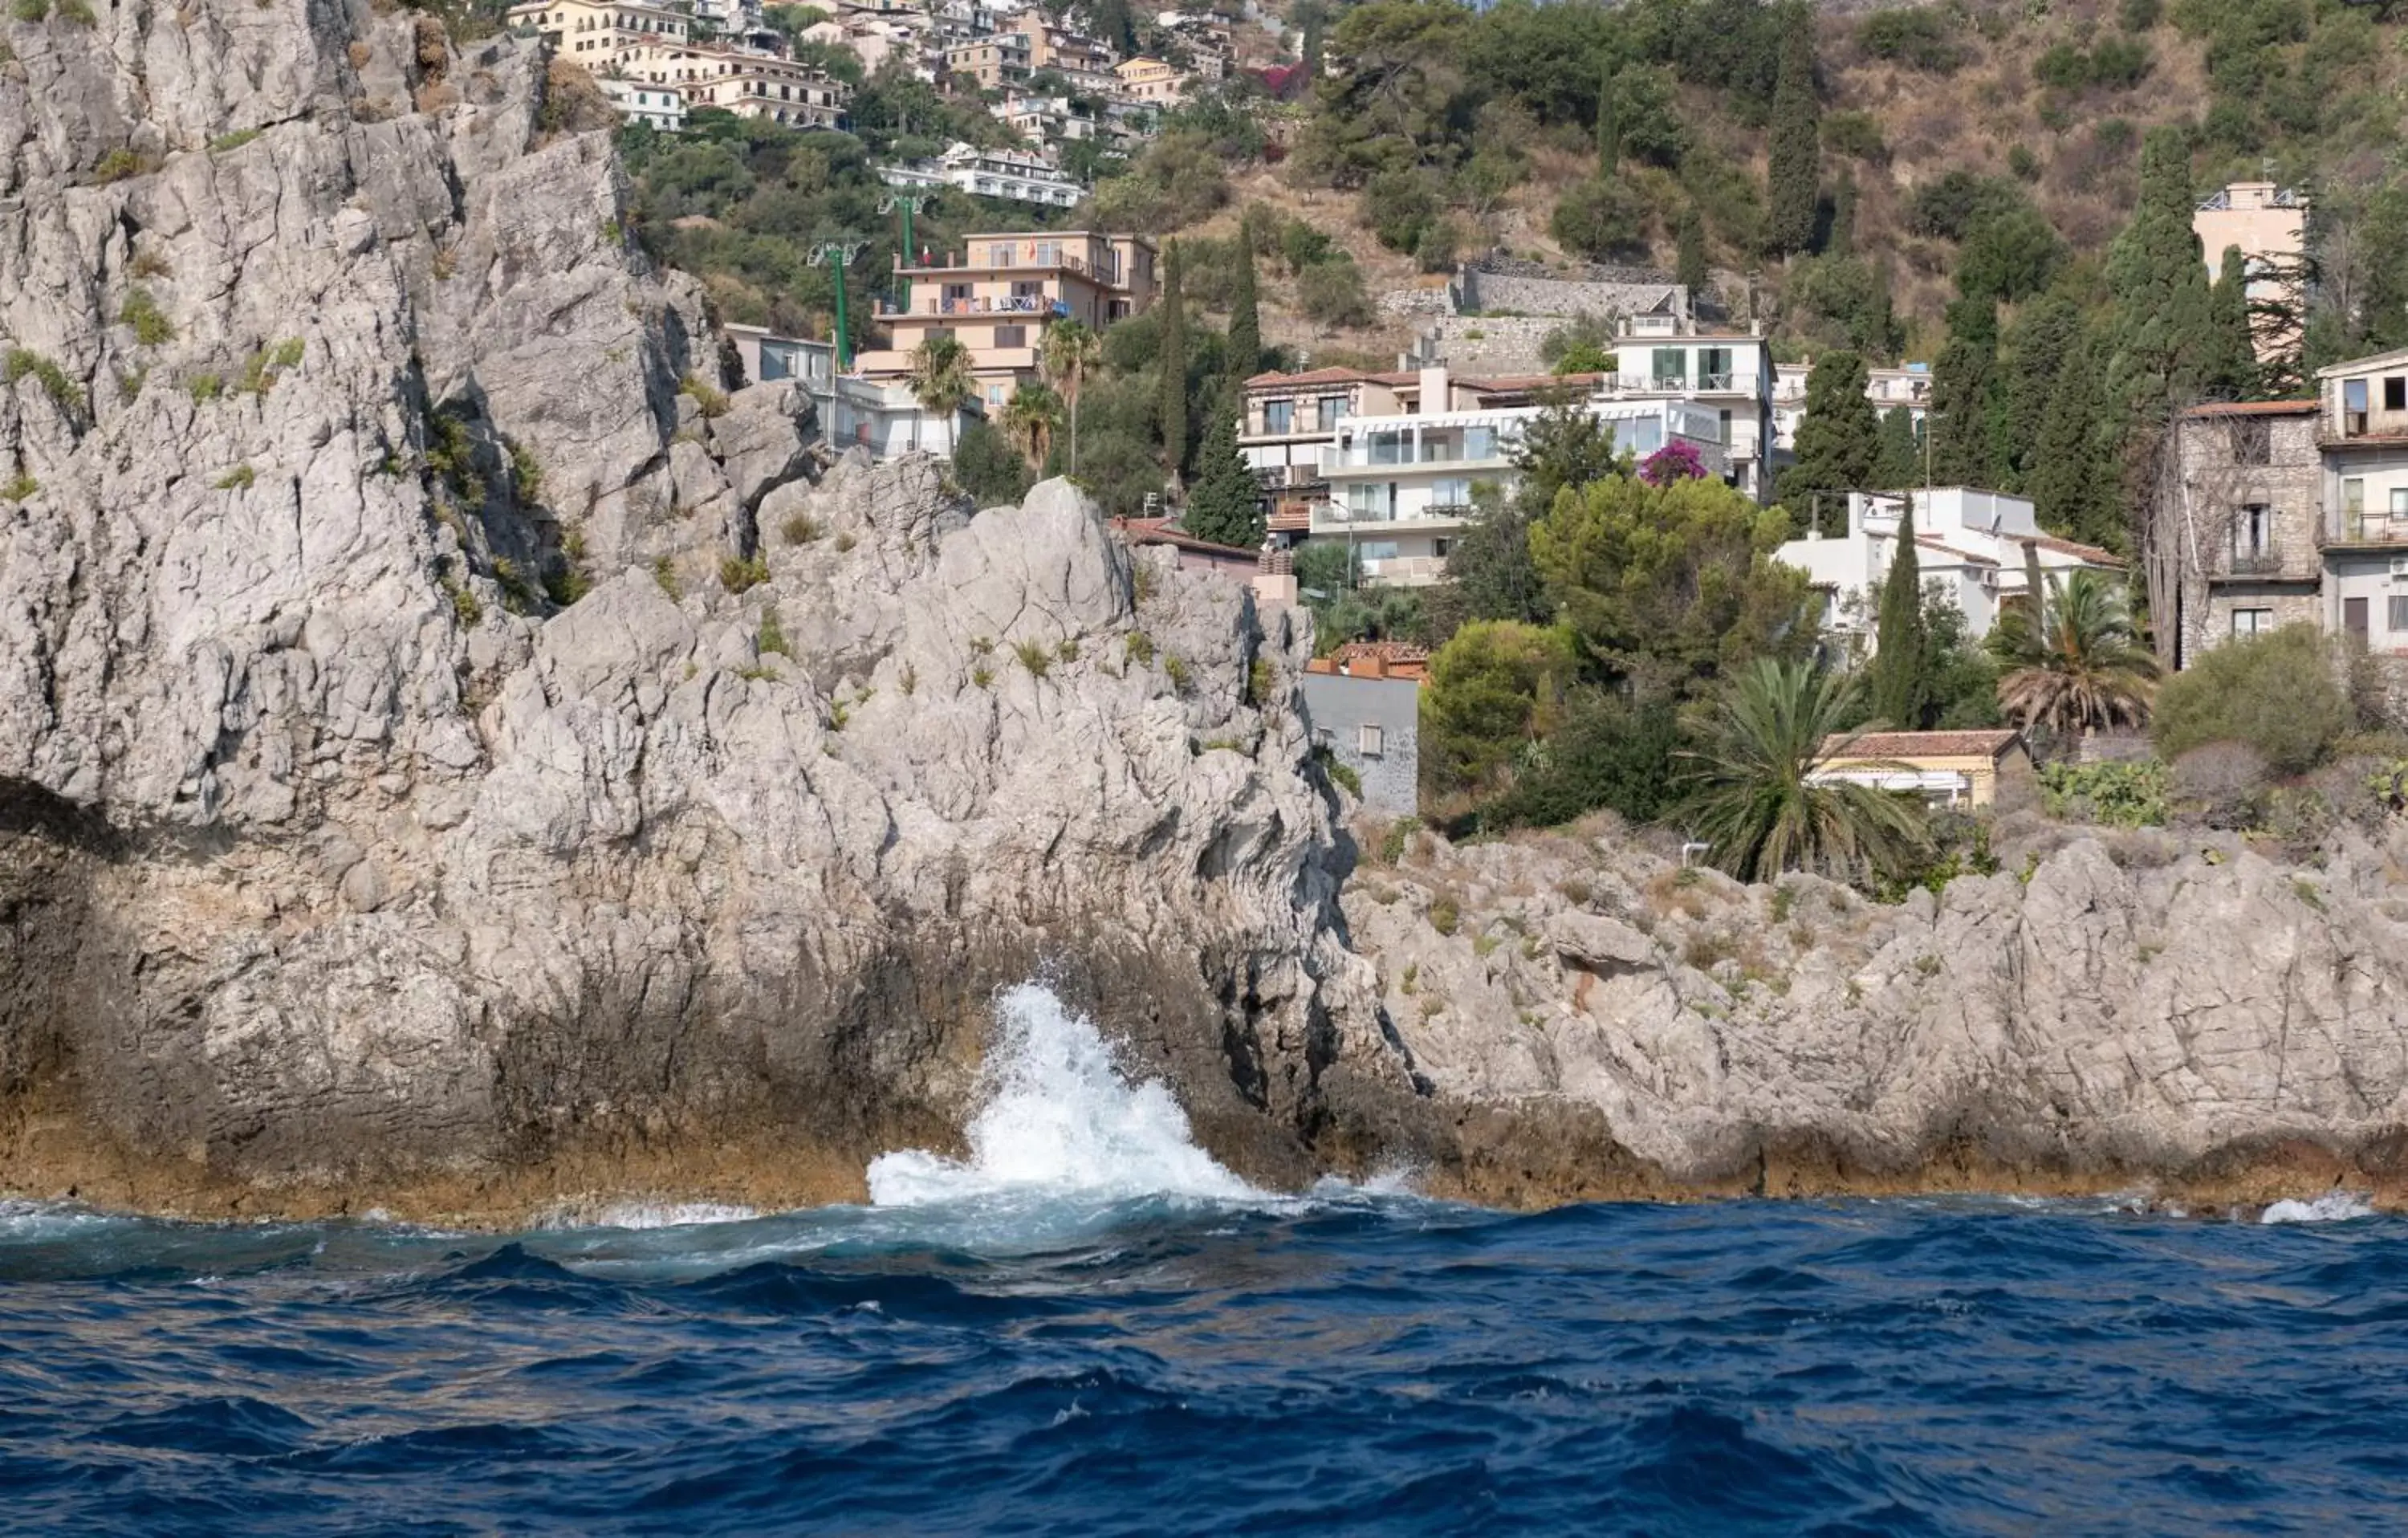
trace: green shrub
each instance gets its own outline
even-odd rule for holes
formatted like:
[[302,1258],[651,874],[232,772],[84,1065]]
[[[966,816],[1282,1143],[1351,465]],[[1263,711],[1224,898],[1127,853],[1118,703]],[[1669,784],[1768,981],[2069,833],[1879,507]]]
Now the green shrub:
[[202,373],[191,377],[186,382],[186,388],[196,404],[208,404],[220,398],[223,393],[223,380],[220,375],[213,373]]
[[755,643],[756,651],[764,654],[793,655],[791,645],[783,633],[780,612],[774,604],[764,610],[756,627]]
[[1023,667],[1033,676],[1041,679],[1048,674],[1054,659],[1051,651],[1039,641],[1025,640],[1014,644],[1014,651]]
[[259,137],[262,130],[254,128],[232,132],[216,137],[210,140],[208,147],[211,153],[226,153],[242,148]]
[[2157,826],[2166,823],[2171,776],[2165,763],[2155,758],[2083,764],[2059,762],[2042,766],[2039,772],[2049,812],[2055,816],[2120,827]]
[[530,451],[512,439],[505,438],[505,444],[512,469],[512,480],[518,500],[523,505],[534,505],[540,502],[544,480],[541,467]]
[[120,321],[132,329],[137,343],[144,346],[161,346],[175,339],[176,332],[173,323],[158,306],[155,298],[147,288],[136,287],[130,291],[121,309]]
[[10,14],[17,21],[30,24],[39,22],[47,18],[50,8],[49,0],[12,0]]
[[1275,673],[1271,664],[1267,658],[1256,657],[1249,667],[1247,684],[1247,703],[1259,707],[1268,702],[1275,683]]
[[220,490],[248,490],[255,483],[255,472],[248,464],[236,466],[212,482],[214,488]]
[[1450,896],[1441,893],[1431,900],[1427,915],[1432,927],[1442,936],[1450,937],[1456,933],[1460,921],[1459,904]]
[[781,526],[782,535],[788,546],[797,546],[814,541],[821,538],[824,532],[820,525],[807,513],[796,512],[786,518]]
[[81,389],[73,382],[54,361],[25,349],[16,348],[9,351],[0,367],[0,380],[12,386],[29,376],[35,379],[61,411],[72,416],[81,414],[85,406],[85,397]]
[[719,569],[719,576],[724,589],[731,594],[739,594],[769,579],[770,574],[766,560],[756,556],[748,560],[730,556],[722,560]]
[[108,152],[95,163],[93,172],[93,180],[95,185],[106,185],[148,173],[152,168],[146,159],[128,148],[121,148]]
[[11,480],[0,483],[0,500],[11,503],[22,503],[31,499],[39,490],[38,483],[32,476],[21,472]]
[[2249,745],[2278,774],[2302,774],[2324,763],[2337,741],[2355,726],[2355,714],[2332,643],[2314,626],[2296,624],[2259,636],[2228,640],[2205,651],[2189,668],[2162,683],[2154,707],[2152,737],[2160,757],[2171,761],[2210,742],[2230,740]]
[[465,583],[447,577],[443,582],[452,601],[455,616],[464,624],[473,626],[480,623],[483,616],[481,605],[472,591]]
[[678,578],[674,564],[668,555],[655,557],[652,569],[655,582],[665,594],[674,601],[682,598],[681,585]]
[[88,0],[55,0],[54,12],[61,20],[76,25],[94,28],[97,24],[97,18]]
[[1333,782],[1342,786],[1358,800],[1362,798],[1363,789],[1359,773],[1351,766],[1339,760],[1327,745],[1316,744],[1312,751],[1312,759],[1320,765]]
[[680,393],[695,400],[701,416],[706,420],[711,420],[724,414],[729,408],[729,401],[726,395],[690,372],[681,381]]
[[1125,639],[1125,650],[1127,657],[1140,667],[1150,668],[1155,655],[1155,649],[1151,638],[1142,632],[1133,632]]
[[1394,867],[1401,861],[1409,840],[1422,826],[1418,817],[1407,816],[1389,824],[1383,835],[1380,849],[1380,862]]
[[1893,61],[1921,71],[1942,75],[1952,74],[1966,63],[1966,51],[1954,38],[1955,24],[1951,16],[1939,7],[1919,7],[1876,12],[1857,27],[1858,44],[1871,56]]

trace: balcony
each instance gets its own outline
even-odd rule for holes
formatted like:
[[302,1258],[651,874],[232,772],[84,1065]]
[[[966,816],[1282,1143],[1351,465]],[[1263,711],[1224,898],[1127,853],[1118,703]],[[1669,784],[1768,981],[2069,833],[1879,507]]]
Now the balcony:
[[1439,503],[1400,510],[1351,508],[1342,503],[1315,504],[1312,509],[1311,526],[1313,533],[1336,533],[1363,539],[1398,534],[1445,535],[1457,532],[1478,518],[1477,509],[1467,503]]
[[2223,572],[2216,575],[2237,578],[2261,578],[2281,576],[2285,568],[2284,555],[2279,547],[2270,543],[2252,546],[2238,546],[2230,550]]
[[1255,467],[1254,472],[1259,485],[1267,491],[1307,488],[1321,485],[1323,479],[1319,467],[1313,463]]
[[2378,513],[2345,513],[2328,533],[2326,542],[2329,546],[2373,546],[2408,545],[2408,516],[2388,516]]

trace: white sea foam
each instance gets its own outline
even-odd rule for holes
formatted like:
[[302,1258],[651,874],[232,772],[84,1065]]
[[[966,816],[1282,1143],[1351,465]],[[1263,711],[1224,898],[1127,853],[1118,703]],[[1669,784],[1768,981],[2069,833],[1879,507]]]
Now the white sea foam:
[[651,1201],[639,1200],[615,1200],[594,1203],[564,1203],[539,1214],[536,1227],[553,1229],[651,1229],[743,1222],[762,1215],[755,1210],[742,1205],[699,1201]]
[[1163,1198],[1247,1203],[1269,1198],[1236,1176],[1192,1142],[1190,1123],[1168,1088],[1156,1079],[1131,1085],[1095,1023],[1068,1010],[1049,989],[1025,983],[1000,995],[996,1011],[996,1035],[982,1073],[982,1106],[966,1129],[971,1154],[963,1161],[915,1149],[881,1156],[867,1171],[871,1200],[878,1207],[917,1207],[1001,1196],[1072,1199],[1086,1202]]
[[2260,1222],[2267,1225],[2344,1221],[2376,1215],[2376,1210],[2358,1193],[2333,1191],[2308,1200],[2286,1199],[2271,1203],[2261,1214]]

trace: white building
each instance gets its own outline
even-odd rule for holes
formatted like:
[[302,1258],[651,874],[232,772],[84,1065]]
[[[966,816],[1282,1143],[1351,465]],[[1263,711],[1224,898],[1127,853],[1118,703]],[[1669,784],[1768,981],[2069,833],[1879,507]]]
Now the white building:
[[1773,438],[1774,367],[1769,341],[1761,333],[1708,329],[1679,314],[1656,312],[1624,316],[1619,325],[1616,374],[1603,392],[1614,400],[1680,399],[1708,410],[1717,422],[1732,483],[1760,503],[1770,500],[1772,478],[1767,462]]
[[[1881,414],[1897,408],[1905,408],[1919,435],[1927,418],[1932,378],[1928,363],[1912,362],[1899,367],[1869,367],[1867,397]],[[1773,407],[1776,454],[1785,456],[1794,453],[1797,429],[1803,417],[1807,385],[1812,370],[1812,361],[1777,365]]]
[[907,163],[879,168],[879,177],[889,185],[908,189],[949,187],[977,195],[1062,208],[1075,207],[1085,195],[1083,188],[1039,156],[1020,151],[982,150],[958,142],[936,162]]
[[905,381],[876,381],[836,373],[831,341],[777,336],[762,327],[732,323],[723,327],[738,352],[747,384],[791,380],[812,400],[823,438],[836,452],[858,445],[882,460],[917,450],[949,456],[965,428],[982,418],[977,403],[968,400],[951,413],[930,413],[918,404]]
[[2037,525],[2029,500],[1960,486],[1898,494],[1849,494],[1844,532],[1789,540],[1780,548],[1776,558],[1801,570],[1826,597],[1825,629],[1870,655],[1881,590],[1911,511],[1918,567],[1927,593],[1936,590],[1966,618],[1968,635],[1977,640],[1989,634],[2003,604],[2022,601],[2028,591],[2026,547],[2035,553],[2045,579],[2081,568],[2120,573],[2122,565],[2110,552],[2049,536]]
[[662,132],[678,132],[685,126],[686,108],[683,95],[678,88],[605,77],[597,82],[605,95],[624,120],[643,122]]
[[[1354,551],[1366,582],[1422,586],[1440,580],[1454,541],[1476,518],[1474,487],[1490,483],[1508,496],[1518,478],[1512,460],[1526,424],[1546,409],[1537,403],[1512,406],[1438,410],[1337,420],[1318,469],[1328,495],[1312,505],[1308,520],[1311,538],[1342,539]],[[1584,408],[1612,429],[1617,448],[1643,457],[1677,438],[1690,443],[1710,473],[1726,473],[1727,456],[1713,412],[1690,403],[1670,399],[1618,401],[1589,401]],[[1418,399],[1446,403],[1451,394],[1444,368],[1425,369]]]

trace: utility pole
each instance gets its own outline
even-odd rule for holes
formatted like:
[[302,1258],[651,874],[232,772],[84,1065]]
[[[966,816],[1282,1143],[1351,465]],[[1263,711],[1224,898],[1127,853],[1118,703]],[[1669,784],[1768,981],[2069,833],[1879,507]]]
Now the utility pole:
[[846,280],[846,267],[860,253],[867,242],[858,238],[842,237],[817,243],[810,249],[808,259],[810,265],[832,266],[834,275],[835,299],[835,352],[838,373],[851,372],[853,358],[848,321]]
[[[934,197],[934,193],[896,191],[889,194],[882,199],[879,212],[900,211],[902,266],[907,273],[914,262],[913,216]],[[907,313],[910,306],[910,281],[908,276],[898,278],[898,308]]]

